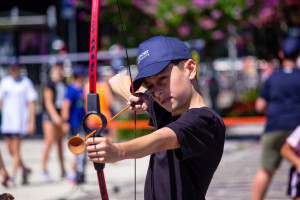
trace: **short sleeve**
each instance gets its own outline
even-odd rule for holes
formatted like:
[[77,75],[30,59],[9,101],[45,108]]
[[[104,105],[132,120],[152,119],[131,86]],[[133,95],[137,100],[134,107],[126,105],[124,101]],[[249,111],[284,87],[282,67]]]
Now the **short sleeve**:
[[300,124],[291,134],[286,140],[286,142],[290,145],[292,146],[290,147],[297,148],[295,147],[299,146],[300,138]]
[[171,129],[176,133],[178,140],[180,144],[180,148],[181,152],[175,151],[179,159],[188,159],[192,157],[199,156],[204,153],[206,154],[211,151],[214,151],[219,148],[223,148],[225,131],[224,124],[213,113],[203,109],[199,108],[197,109],[191,109],[187,111],[175,121],[166,126]]
[[37,100],[38,96],[38,95],[33,85],[33,84],[30,79],[26,78],[27,84],[27,94],[26,92],[27,97],[27,101],[29,102]]
[[1,80],[0,83],[0,99],[4,98],[3,97],[3,80]]
[[66,93],[65,94],[64,99],[66,99],[70,101],[72,101],[73,96],[73,92],[71,91],[73,91],[71,86],[69,84],[66,89]]

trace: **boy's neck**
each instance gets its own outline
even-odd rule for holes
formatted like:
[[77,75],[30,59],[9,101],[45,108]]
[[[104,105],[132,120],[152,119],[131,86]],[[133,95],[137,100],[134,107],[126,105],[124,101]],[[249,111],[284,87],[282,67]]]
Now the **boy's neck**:
[[198,91],[194,91],[194,92],[191,99],[191,103],[189,109],[194,108],[198,108],[205,107],[206,105],[206,104],[203,97],[202,96]]
[[206,107],[206,104],[202,96],[199,91],[193,90],[192,96],[191,97],[189,101],[183,110],[182,111],[182,108],[180,112],[177,112],[180,110],[178,110],[174,112],[172,112],[172,116],[174,117],[182,115],[184,112],[190,109],[195,108],[199,108]]

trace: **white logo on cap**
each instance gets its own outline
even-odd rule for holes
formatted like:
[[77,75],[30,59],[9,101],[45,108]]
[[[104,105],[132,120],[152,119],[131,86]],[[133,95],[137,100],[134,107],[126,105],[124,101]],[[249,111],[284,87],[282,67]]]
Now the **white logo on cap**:
[[139,64],[142,60],[148,56],[149,56],[149,50],[147,50],[143,52],[138,56],[137,64]]

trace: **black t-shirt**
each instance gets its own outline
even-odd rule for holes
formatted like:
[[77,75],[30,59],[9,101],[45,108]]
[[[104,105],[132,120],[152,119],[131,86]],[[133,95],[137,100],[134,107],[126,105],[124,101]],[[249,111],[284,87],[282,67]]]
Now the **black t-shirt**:
[[[51,81],[48,81],[46,86],[44,87],[51,89],[53,93],[53,103],[55,107],[59,114],[63,103],[63,102],[66,89],[66,85],[64,81],[56,82],[54,82],[50,80]],[[47,112],[45,106],[45,104],[43,104],[43,108],[45,112]]]
[[177,149],[159,152],[151,155],[145,185],[145,191],[144,195],[145,200],[200,200],[205,199],[205,195],[214,173],[222,157],[225,138],[225,126],[220,116],[211,109],[206,107],[189,109],[180,116],[176,117],[172,117],[170,113],[156,103],[147,90],[146,94],[149,96],[150,103],[148,109],[151,119],[149,124],[158,129],[163,127],[167,127],[173,130],[176,134],[181,147]]

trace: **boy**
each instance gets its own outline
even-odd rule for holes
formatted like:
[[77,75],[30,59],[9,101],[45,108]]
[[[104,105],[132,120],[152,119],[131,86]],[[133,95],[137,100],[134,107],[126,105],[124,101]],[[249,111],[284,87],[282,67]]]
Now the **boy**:
[[130,96],[130,79],[123,75],[117,75],[110,80],[110,84],[114,93],[118,94],[128,99],[131,103],[135,102],[135,107],[131,110],[146,111],[151,115],[150,123],[157,130],[150,134],[124,143],[113,143],[104,138],[91,138],[87,140],[87,153],[89,160],[94,162],[107,163],[132,158],[139,158],[147,155],[151,155],[145,186],[144,199],[161,199],[165,200],[172,199],[205,199],[205,195],[213,175],[221,159],[223,151],[225,134],[225,126],[220,116],[211,109],[207,107],[200,93],[196,77],[196,65],[187,46],[176,38],[156,36],[140,44],[137,58],[138,74],[133,83],[134,90],[138,90],[143,83],[147,90],[143,93],[136,93],[136,96]]

